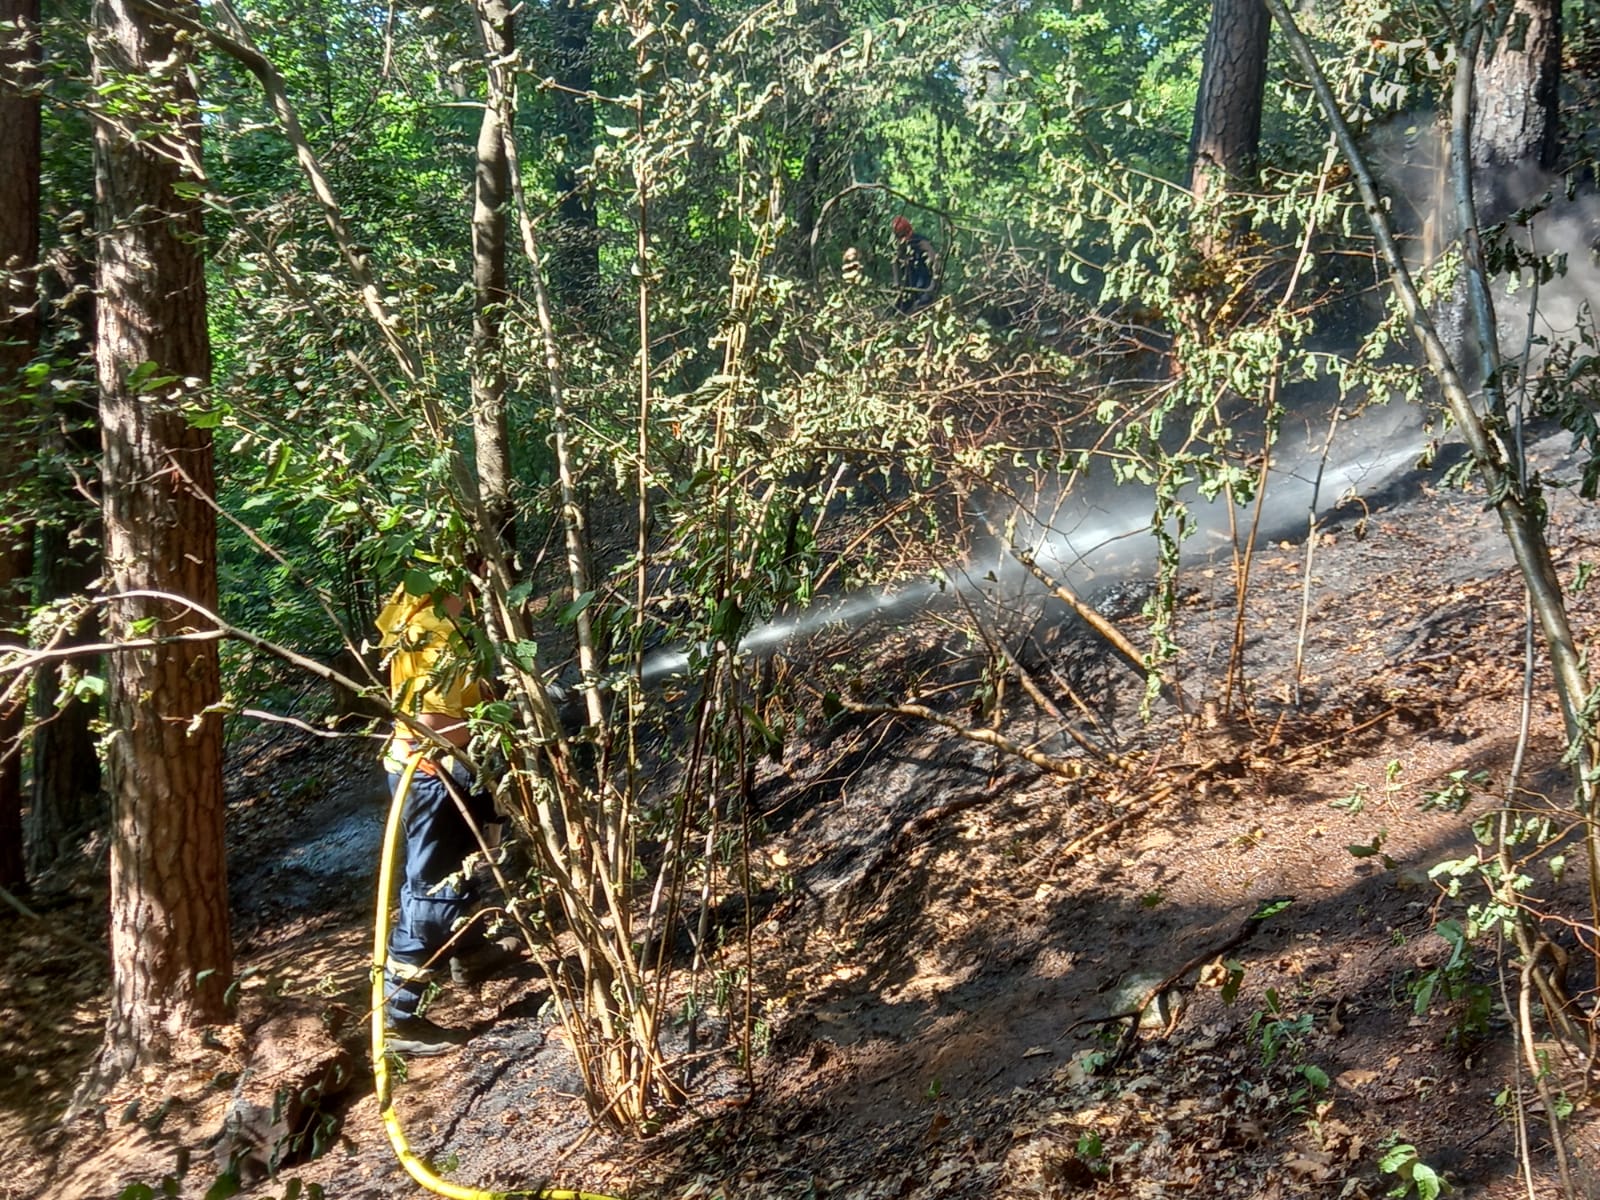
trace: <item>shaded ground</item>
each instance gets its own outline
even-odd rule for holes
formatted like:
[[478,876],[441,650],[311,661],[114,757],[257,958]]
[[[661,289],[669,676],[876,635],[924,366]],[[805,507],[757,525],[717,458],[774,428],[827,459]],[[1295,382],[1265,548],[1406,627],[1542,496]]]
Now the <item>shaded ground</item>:
[[[1415,475],[1317,547],[1300,708],[1290,703],[1304,548],[1272,544],[1257,557],[1249,620],[1250,720],[1121,727],[1138,762],[1113,786],[1078,787],[926,726],[862,716],[804,732],[760,784],[768,839],[755,869],[764,896],[754,934],[755,1064],[747,1078],[727,1048],[731,1004],[669,1034],[697,1086],[690,1110],[642,1143],[587,1132],[571,1058],[533,966],[443,998],[436,1016],[479,1032],[460,1055],[412,1064],[400,1105],[413,1144],[461,1183],[522,1188],[543,1180],[640,1197],[1379,1196],[1397,1182],[1377,1169],[1387,1145],[1406,1143],[1468,1196],[1520,1197],[1512,1089],[1522,1084],[1488,952],[1419,1012],[1415,993],[1451,953],[1434,924],[1466,911],[1426,877],[1430,865],[1471,852],[1470,821],[1503,794],[1516,742],[1521,675],[1521,590],[1482,495],[1441,491]],[[229,1157],[252,1147],[262,1170],[275,1145],[329,1146],[247,1193],[284,1196],[294,1180],[349,1199],[418,1194],[388,1149],[361,1061],[371,881],[383,795],[366,750],[286,736],[237,748],[230,786],[234,895],[244,979],[240,1027],[64,1127],[59,1114],[97,1035],[103,970],[81,944],[98,940],[101,903],[41,901],[45,924],[2,917],[0,1143],[9,1147],[0,1196],[109,1196],[172,1173],[184,1194],[204,1195]],[[1233,622],[1228,570],[1197,565],[1180,619],[1186,685],[1197,710],[1215,700]],[[1562,808],[1559,720],[1540,680],[1523,802]],[[1096,647],[1069,630],[1033,669],[1093,693],[1117,673]],[[1600,512],[1563,500],[1552,523],[1568,575],[1600,540]],[[939,655],[936,636],[883,623],[856,632],[886,661]],[[1541,871],[1532,891],[1545,911],[1585,919],[1578,853],[1560,884]],[[1582,1102],[1568,1127],[1576,1177],[1588,1190],[1597,1129]],[[1463,814],[1421,806],[1459,771],[1488,773]],[[1557,1195],[1548,1143],[1534,1118],[1532,1195]],[[1135,1039],[1111,1020],[1170,979]],[[1004,728],[1019,741],[1048,735],[1049,724],[1018,714]],[[1486,1030],[1469,1030],[1473,994],[1496,997]],[[1586,996],[1592,973],[1574,952],[1569,986]],[[1248,920],[1275,897],[1291,901],[1269,920]],[[273,1096],[293,1089],[295,1112],[273,1113]],[[715,964],[736,981],[742,950]]]

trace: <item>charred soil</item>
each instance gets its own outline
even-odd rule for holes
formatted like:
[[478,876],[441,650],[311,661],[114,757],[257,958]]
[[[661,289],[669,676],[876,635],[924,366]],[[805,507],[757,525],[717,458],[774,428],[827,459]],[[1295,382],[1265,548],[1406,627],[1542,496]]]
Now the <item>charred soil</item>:
[[[1484,941],[1457,958],[1439,923],[1463,919],[1472,889],[1450,898],[1428,868],[1476,853],[1471,824],[1503,801],[1518,741],[1524,637],[1522,589],[1484,497],[1413,475],[1407,489],[1322,533],[1313,565],[1302,680],[1294,680],[1305,548],[1280,542],[1258,549],[1245,624],[1246,701],[1229,717],[1216,704],[1234,622],[1231,570],[1222,562],[1187,568],[1180,671],[1194,712],[1133,721],[1139,688],[1085,633],[1065,623],[1030,658],[1041,677],[1117,692],[1129,766],[1073,782],[923,722],[814,711],[759,777],[752,901],[719,909],[723,945],[667,1036],[690,1088],[689,1104],[646,1138],[591,1131],[572,1060],[534,960],[480,985],[448,989],[432,1015],[476,1035],[459,1053],[410,1064],[398,1104],[412,1144],[456,1182],[500,1189],[555,1184],[636,1197],[1250,1197],[1383,1196],[1425,1164],[1471,1197],[1559,1194],[1552,1148],[1506,1013],[1519,984]],[[392,1155],[371,1095],[364,1022],[373,879],[385,793],[367,746],[260,731],[236,746],[229,785],[240,1020],[68,1120],[62,1114],[100,1033],[105,954],[94,855],[34,896],[37,919],[0,915],[4,1075],[0,1082],[0,1137],[10,1149],[0,1196],[65,1198],[179,1194],[282,1196],[312,1186],[347,1199],[420,1194]],[[1577,845],[1559,879],[1537,865],[1532,893],[1572,964],[1568,988],[1582,998],[1593,984],[1577,936],[1588,924],[1588,884]],[[817,660],[870,644],[879,662],[939,659],[946,627],[904,617],[852,631],[826,631],[793,656]],[[1518,806],[1567,813],[1559,716],[1541,670]],[[1550,525],[1566,580],[1600,543],[1600,511],[1561,496]],[[1600,1194],[1600,1129],[1575,1085],[1565,1133],[1580,1194]],[[970,718],[1022,743],[1046,744],[1050,725],[1013,686]],[[1575,621],[1592,629],[1596,613],[1580,592]]]

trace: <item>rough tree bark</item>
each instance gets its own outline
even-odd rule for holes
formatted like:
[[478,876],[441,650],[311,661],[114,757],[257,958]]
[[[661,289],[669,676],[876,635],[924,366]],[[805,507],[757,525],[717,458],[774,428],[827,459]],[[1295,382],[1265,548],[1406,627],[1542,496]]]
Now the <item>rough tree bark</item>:
[[1547,173],[1557,166],[1559,146],[1559,92],[1562,37],[1560,0],[1517,0],[1499,37],[1486,37],[1475,74],[1471,150],[1475,177],[1479,182],[1479,219],[1495,223],[1539,194],[1547,185]]
[[[37,83],[39,0],[0,0],[0,179],[6,180],[11,199],[0,204],[0,640],[21,640],[28,604],[28,580],[32,570],[33,502],[28,496],[28,467],[32,460],[35,388],[29,384],[25,372],[36,351],[39,333],[37,282],[40,199],[40,110],[38,98],[28,90]],[[15,891],[25,883],[22,831],[22,734],[26,713],[26,692],[20,690],[0,711],[0,884]]]
[[[511,461],[506,406],[506,381],[502,363],[501,324],[507,297],[506,207],[510,197],[509,170],[498,105],[489,101],[484,107],[478,140],[472,225],[475,298],[473,337],[473,418],[479,499],[502,546],[514,546]],[[483,0],[479,7],[479,23],[489,61],[506,61],[515,50],[514,19],[506,0]]]
[[[182,596],[214,610],[217,595],[213,460],[210,434],[185,420],[184,405],[210,378],[200,206],[183,187],[199,175],[199,122],[187,64],[189,44],[131,0],[96,0],[94,80],[99,87],[130,75],[146,86],[120,92],[137,111],[97,115],[95,145],[99,296],[96,353],[103,433],[102,483],[107,567],[113,594],[146,589]],[[232,973],[223,834],[221,719],[211,708],[221,698],[215,642],[171,642],[153,649],[110,656],[108,770],[112,800],[110,925],[114,989],[98,1078],[106,1083],[133,1065],[160,1057],[184,1029],[226,1019],[224,996]],[[139,635],[173,635],[205,627],[181,604],[138,598],[110,602],[106,629],[113,643]]]
[[[36,540],[37,598],[42,604],[87,593],[100,574],[102,532],[98,504],[83,493],[93,487],[88,472],[98,469],[101,442],[97,406],[81,373],[91,368],[95,312],[93,267],[78,255],[63,251],[51,257],[43,294],[50,302],[45,315],[44,343],[55,361],[71,363],[74,377],[52,380],[67,385],[55,390],[53,414],[41,436],[40,509],[50,515],[40,522]],[[58,861],[85,833],[105,820],[100,764],[91,723],[100,712],[97,703],[74,696],[61,697],[57,673],[43,669],[34,680],[33,786],[25,833],[29,870],[37,874]],[[98,619],[91,609],[66,633],[64,644],[79,645],[98,640]],[[75,664],[84,672],[103,674],[103,667],[91,661]]]
[[1249,186],[1254,181],[1260,140],[1270,18],[1261,0],[1212,0],[1211,16],[1206,37],[1190,147],[1190,187],[1199,204],[1218,193]]

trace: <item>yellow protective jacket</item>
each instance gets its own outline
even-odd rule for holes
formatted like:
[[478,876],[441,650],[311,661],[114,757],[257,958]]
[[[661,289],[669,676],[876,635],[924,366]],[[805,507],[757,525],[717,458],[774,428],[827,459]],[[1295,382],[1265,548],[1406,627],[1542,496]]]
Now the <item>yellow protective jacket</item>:
[[[389,669],[391,700],[398,711],[410,715],[427,713],[466,718],[470,710],[484,699],[470,644],[457,623],[445,610],[439,596],[414,594],[399,586],[378,616],[379,645]],[[385,751],[386,766],[404,762],[412,748],[412,736],[404,726],[398,726]]]

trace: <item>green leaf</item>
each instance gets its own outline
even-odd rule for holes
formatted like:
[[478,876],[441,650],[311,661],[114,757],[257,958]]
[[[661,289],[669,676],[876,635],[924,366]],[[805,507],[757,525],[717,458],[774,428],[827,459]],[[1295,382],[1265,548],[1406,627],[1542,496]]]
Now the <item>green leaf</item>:
[[158,375],[159,367],[155,362],[146,361],[138,364],[129,371],[125,378],[125,384],[129,391],[142,394],[154,391],[178,381],[180,377],[176,375]]
[[583,593],[575,599],[567,603],[559,612],[556,617],[557,625],[571,625],[585,611],[596,595],[594,589]]
[[756,734],[762,745],[762,753],[776,762],[781,762],[783,755],[783,734],[760,717],[752,705],[743,705],[742,710],[746,719]]
[[1301,1066],[1300,1070],[1303,1077],[1316,1088],[1325,1090],[1329,1088],[1331,1082],[1329,1077],[1325,1071],[1316,1065],[1307,1063]]
[[282,480],[292,459],[292,452],[285,442],[278,440],[273,443],[268,452],[268,470],[264,485],[267,489],[274,487]]
[[837,692],[829,691],[822,696],[822,708],[825,719],[832,720],[836,718],[846,711]]
[[321,1157],[337,1137],[340,1127],[339,1119],[331,1114],[324,1114],[313,1132],[311,1158]]
[[733,597],[725,597],[717,606],[710,623],[710,631],[713,638],[722,640],[730,643],[736,638],[743,621],[743,610]]
[[1379,1168],[1382,1172],[1392,1174],[1397,1173],[1407,1164],[1415,1161],[1419,1158],[1415,1147],[1408,1143],[1397,1143],[1388,1150],[1379,1160]]
[[407,568],[403,578],[403,584],[406,592],[414,596],[426,596],[431,595],[438,589],[438,578],[430,572],[417,567]]

